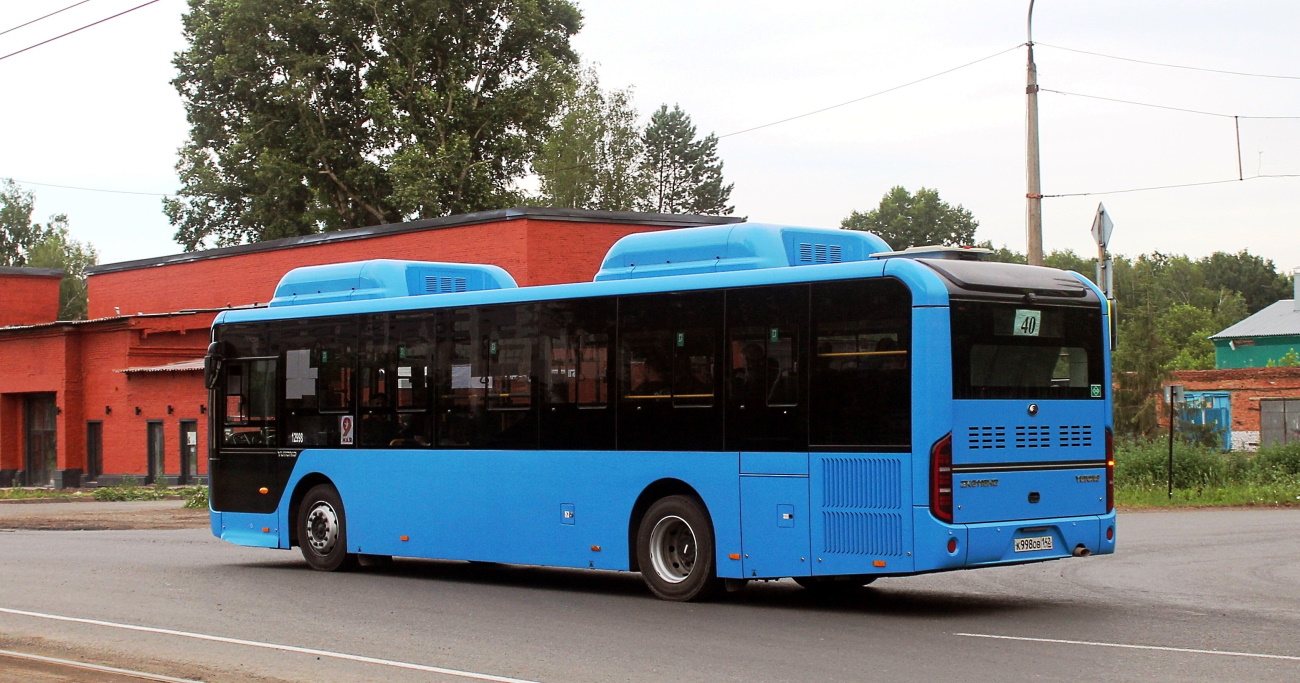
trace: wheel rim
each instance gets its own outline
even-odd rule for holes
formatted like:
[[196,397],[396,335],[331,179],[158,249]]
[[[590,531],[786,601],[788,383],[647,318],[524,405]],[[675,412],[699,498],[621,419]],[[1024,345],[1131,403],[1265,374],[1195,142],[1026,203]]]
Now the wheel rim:
[[675,584],[684,581],[689,577],[696,561],[696,539],[693,529],[683,518],[675,516],[667,516],[658,521],[650,534],[649,549],[653,569],[662,580]]
[[328,502],[320,501],[313,506],[309,512],[306,521],[306,535],[309,546],[317,553],[321,555],[327,555],[334,547],[338,540],[340,526],[337,512]]

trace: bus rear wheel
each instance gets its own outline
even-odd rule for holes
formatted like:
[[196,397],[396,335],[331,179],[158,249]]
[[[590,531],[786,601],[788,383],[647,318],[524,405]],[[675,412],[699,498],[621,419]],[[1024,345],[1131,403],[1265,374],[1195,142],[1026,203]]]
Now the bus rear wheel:
[[357,563],[356,555],[346,553],[346,518],[341,498],[333,486],[321,483],[307,492],[299,509],[297,528],[300,547],[304,559],[314,569],[322,571],[336,571],[352,569]]
[[654,595],[664,600],[677,601],[691,601],[705,599],[714,595],[722,588],[724,582],[716,577],[715,546],[711,523],[701,502],[692,497],[677,495],[661,499],[652,504],[642,519],[637,534],[637,558],[643,579]]

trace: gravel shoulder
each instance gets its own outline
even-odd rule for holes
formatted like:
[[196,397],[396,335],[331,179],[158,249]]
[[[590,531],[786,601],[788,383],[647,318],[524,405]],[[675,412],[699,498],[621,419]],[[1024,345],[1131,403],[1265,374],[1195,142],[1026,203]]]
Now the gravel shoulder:
[[29,503],[25,501],[0,501],[0,530],[121,530],[205,528],[209,525],[207,509],[186,509],[183,500],[105,502],[95,501],[68,501]]

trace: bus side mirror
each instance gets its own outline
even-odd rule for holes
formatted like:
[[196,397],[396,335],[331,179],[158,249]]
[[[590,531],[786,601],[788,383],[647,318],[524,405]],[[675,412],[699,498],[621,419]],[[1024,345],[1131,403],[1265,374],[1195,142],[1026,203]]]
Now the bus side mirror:
[[205,387],[209,390],[214,389],[217,384],[221,371],[224,358],[222,354],[222,344],[219,342],[212,342],[209,346],[204,359],[204,379]]

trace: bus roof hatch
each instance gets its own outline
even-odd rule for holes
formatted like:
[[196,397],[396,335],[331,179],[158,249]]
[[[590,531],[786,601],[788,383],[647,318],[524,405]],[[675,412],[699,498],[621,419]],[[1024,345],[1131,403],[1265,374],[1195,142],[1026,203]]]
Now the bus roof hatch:
[[840,229],[812,228],[750,223],[732,225],[688,228],[631,234],[612,245],[596,277],[596,281],[631,279],[678,275],[749,270],[871,260],[873,253],[890,251],[889,245],[873,233]]
[[518,287],[511,275],[499,266],[487,265],[378,259],[374,260],[301,267],[290,271],[281,280],[269,305],[271,307],[387,298],[458,292],[513,288]]

